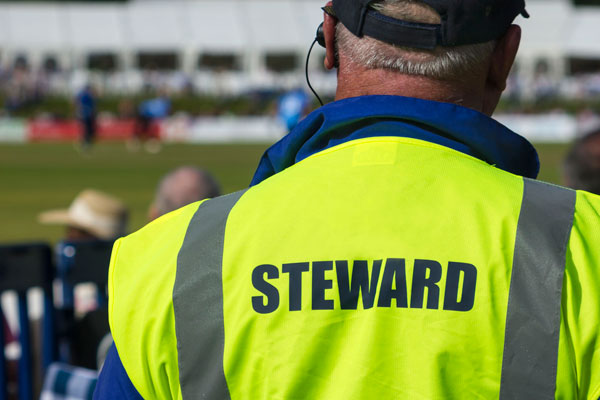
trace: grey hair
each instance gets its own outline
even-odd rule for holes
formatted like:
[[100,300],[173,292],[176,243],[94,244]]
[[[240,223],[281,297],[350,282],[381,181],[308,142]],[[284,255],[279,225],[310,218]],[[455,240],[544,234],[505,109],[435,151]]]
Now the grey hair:
[[[371,69],[387,69],[396,71],[403,74],[422,76],[440,80],[453,80],[466,77],[486,65],[495,47],[496,41],[492,41],[479,44],[450,47],[438,47],[431,51],[418,49],[394,46],[369,37],[357,38],[342,24],[338,22],[336,32],[337,50],[349,58],[352,63]],[[418,22],[435,24],[440,23],[440,17],[437,12],[427,5],[415,0],[383,0],[370,6],[381,13],[395,18],[413,22]]]
[[191,166],[185,166],[177,169],[169,173],[163,177],[159,184],[156,192],[154,204],[159,214],[163,215],[170,212],[187,205],[204,199],[218,197],[221,193],[219,185],[215,178],[211,174],[204,170]]

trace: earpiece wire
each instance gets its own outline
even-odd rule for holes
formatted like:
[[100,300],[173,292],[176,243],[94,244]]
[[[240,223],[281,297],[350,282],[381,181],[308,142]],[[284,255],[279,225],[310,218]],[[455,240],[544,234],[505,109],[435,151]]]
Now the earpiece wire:
[[317,42],[317,39],[315,39],[310,47],[307,57],[306,62],[305,69],[305,73],[306,79],[308,86],[319,102],[321,106],[325,105],[313,87],[310,82],[308,70],[309,68],[309,62],[312,50]]

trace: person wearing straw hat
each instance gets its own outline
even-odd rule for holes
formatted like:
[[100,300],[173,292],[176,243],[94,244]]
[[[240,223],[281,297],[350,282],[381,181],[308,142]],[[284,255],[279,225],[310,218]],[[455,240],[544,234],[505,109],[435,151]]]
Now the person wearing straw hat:
[[[111,241],[127,234],[128,209],[124,202],[114,196],[95,189],[85,189],[78,194],[67,209],[56,209],[43,212],[38,217],[38,221],[43,224],[55,224],[64,225],[66,229],[63,239],[67,241],[77,241],[102,240]],[[77,317],[73,322],[71,342],[72,348],[72,362],[76,365],[91,368],[96,366],[98,345],[109,332],[106,310],[97,308],[95,287],[88,285],[84,285],[76,293],[74,306]]]
[[69,240],[86,239],[97,239],[108,240],[115,239],[126,234],[128,215],[128,210],[125,204],[116,197],[94,189],[87,189],[79,193],[67,209],[50,210],[39,214],[38,221],[43,224],[60,224],[66,227],[65,239]]

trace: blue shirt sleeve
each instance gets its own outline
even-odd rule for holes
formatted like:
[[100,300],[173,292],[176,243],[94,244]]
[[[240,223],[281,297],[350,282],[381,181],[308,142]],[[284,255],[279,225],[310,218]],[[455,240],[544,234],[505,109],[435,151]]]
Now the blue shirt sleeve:
[[114,343],[108,353],[97,383],[93,398],[95,400],[143,400],[143,399],[130,380],[123,366]]

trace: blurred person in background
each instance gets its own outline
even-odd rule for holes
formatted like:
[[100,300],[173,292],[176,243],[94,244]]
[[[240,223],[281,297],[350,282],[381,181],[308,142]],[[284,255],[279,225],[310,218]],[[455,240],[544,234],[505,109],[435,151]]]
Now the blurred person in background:
[[285,125],[288,132],[294,128],[302,118],[306,116],[309,110],[310,105],[311,105],[309,97],[303,89],[298,88],[289,92],[288,92],[281,96],[278,103],[277,112],[278,117],[283,124]]
[[193,166],[183,166],[170,172],[162,178],[157,188],[155,198],[150,207],[149,212],[149,220],[153,220],[163,215],[192,203],[209,198],[214,198],[221,195],[220,187],[217,181],[211,174],[204,170]]
[[[158,186],[155,198],[150,208],[149,217],[152,220],[186,205],[207,198],[220,196],[220,189],[218,183],[207,171],[191,166],[186,166],[175,169],[162,178]],[[74,351],[87,353],[86,368],[76,368],[72,366],[58,363],[53,364],[46,375],[41,400],[61,400],[67,398],[74,400],[85,400],[90,399],[97,380],[97,375],[90,364],[93,358],[91,352],[95,348],[91,347],[82,349],[76,347]],[[88,334],[91,342],[98,343],[96,355],[98,368],[103,364],[106,354],[112,343],[112,338],[108,332],[102,339],[98,334],[107,331],[95,325]],[[77,223],[77,232],[90,230]],[[94,232],[106,238],[106,233]],[[75,363],[81,366],[81,361]],[[97,317],[95,324],[99,322]],[[82,342],[81,338],[76,342]],[[70,224],[75,224],[71,220]],[[100,322],[105,322],[104,318]]]
[[532,89],[535,95],[536,102],[541,103],[556,98],[558,82],[551,76],[548,63],[545,61],[541,61],[536,65],[533,80],[533,85]]
[[589,133],[575,142],[571,148],[564,162],[564,168],[565,184],[570,187],[577,190],[583,190],[600,195],[600,128]]
[[111,263],[111,327],[116,346],[110,349],[95,395],[102,399],[445,399],[596,399],[600,394],[600,268],[600,197],[536,181],[540,161],[533,145],[492,118],[520,45],[521,29],[512,23],[518,15],[528,16],[523,0],[334,0],[326,5],[322,30],[317,39],[326,49],[325,67],[337,70],[336,100],[312,112],[285,137],[264,153],[249,189],[183,208],[116,242]]
[[131,151],[137,151],[142,145],[148,153],[158,153],[161,149],[159,134],[157,130],[156,122],[168,117],[171,109],[171,102],[164,91],[161,91],[157,97],[143,101],[138,105],[137,112],[136,121],[133,138],[128,143],[128,149]]
[[[75,304],[75,321],[70,320],[74,310],[64,309],[65,317],[61,331],[67,334],[70,346],[69,352],[71,357],[69,365],[61,363],[53,363],[46,372],[40,400],[62,400],[67,398],[74,400],[90,400],[97,380],[97,371],[102,364],[112,341],[109,328],[107,310],[97,308],[95,288],[88,285],[82,285],[76,293]],[[57,224],[65,226],[64,240],[73,241],[113,240],[126,234],[129,212],[124,202],[112,195],[93,189],[86,189],[79,193],[68,208],[47,211],[40,214],[38,219],[41,224]]]
[[109,194],[93,189],[86,189],[79,193],[72,202],[68,209],[61,209],[45,211],[38,216],[38,221],[43,224],[56,224],[65,226],[65,240],[82,240],[87,239],[112,240],[127,234],[128,210],[125,204],[119,199]]
[[[121,200],[109,194],[93,189],[87,189],[79,193],[67,209],[52,210],[41,213],[38,218],[39,222],[43,224],[57,224],[65,226],[64,240],[70,241],[89,240],[114,240],[127,234],[128,208]],[[72,346],[71,352],[73,365],[94,369],[97,365],[97,349],[102,340],[109,332],[107,310],[97,309],[96,296],[95,290],[87,285],[82,285],[81,290],[77,291],[75,299],[75,312],[77,317],[72,328],[66,328],[71,332]]]
[[14,62],[14,64],[10,70],[6,74],[5,81],[6,85],[5,89],[6,93],[6,99],[5,104],[6,110],[9,114],[18,111],[29,104],[31,104],[34,98],[35,88],[35,83],[33,74],[26,58],[22,56],[18,56]]
[[[216,197],[220,195],[220,188],[215,178],[206,171],[192,166],[184,166],[170,172],[162,178],[157,188],[156,196],[150,208],[148,219],[152,220],[186,205],[203,199]],[[74,348],[77,353],[85,352],[87,354],[85,362],[86,369],[71,366],[58,363],[52,365],[46,376],[42,394],[41,400],[61,400],[65,398],[76,400],[83,400],[90,399],[97,379],[97,374],[91,368],[93,346],[88,349]],[[96,355],[98,368],[100,367],[112,342],[112,338],[106,329],[95,327],[91,330],[89,340],[94,343],[98,342]],[[83,223],[73,221],[77,218],[71,216],[68,223],[71,227],[67,234],[70,238],[74,238],[74,233],[79,238],[109,237],[107,232],[99,232]],[[108,333],[101,339],[98,333]],[[76,365],[82,365],[81,361],[75,361]],[[62,384],[68,380],[70,385]],[[68,219],[63,217],[63,223]],[[78,354],[77,360],[82,357]],[[77,342],[82,342],[81,337]],[[98,324],[97,318],[94,323]]]
[[87,84],[77,95],[75,100],[77,111],[77,116],[81,124],[81,147],[82,151],[87,152],[91,150],[96,135],[97,125],[97,101],[95,92],[93,87],[91,84]]

